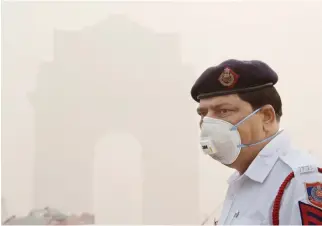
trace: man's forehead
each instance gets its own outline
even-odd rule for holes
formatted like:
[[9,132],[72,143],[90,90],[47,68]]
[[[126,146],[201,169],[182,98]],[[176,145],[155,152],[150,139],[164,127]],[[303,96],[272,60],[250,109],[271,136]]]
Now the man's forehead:
[[217,106],[225,104],[228,104],[235,105],[241,101],[241,100],[238,95],[234,94],[229,95],[219,96],[202,99],[200,100],[199,104],[199,108],[206,108],[210,106]]

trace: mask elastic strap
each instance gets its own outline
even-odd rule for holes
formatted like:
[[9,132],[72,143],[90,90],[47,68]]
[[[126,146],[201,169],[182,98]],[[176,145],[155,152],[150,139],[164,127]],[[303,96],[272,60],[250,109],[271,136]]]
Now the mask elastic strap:
[[270,140],[274,139],[274,138],[282,132],[284,131],[282,130],[280,130],[273,135],[267,138],[265,138],[265,139],[255,143],[251,144],[241,144],[236,147],[241,148],[242,148],[254,146],[267,141]]
[[262,109],[260,108],[258,109],[247,116],[239,122],[232,127],[231,130],[234,131],[232,130],[237,130],[237,127],[247,120],[248,119],[254,115],[259,111]]

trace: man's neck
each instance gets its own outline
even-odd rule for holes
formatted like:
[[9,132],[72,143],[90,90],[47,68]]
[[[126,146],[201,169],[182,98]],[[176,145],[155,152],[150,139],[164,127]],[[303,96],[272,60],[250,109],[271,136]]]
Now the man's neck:
[[246,150],[242,152],[241,152],[239,161],[236,161],[236,165],[232,168],[235,168],[240,174],[241,175],[245,173],[248,168],[257,156],[261,150],[262,149],[258,149],[254,150]]

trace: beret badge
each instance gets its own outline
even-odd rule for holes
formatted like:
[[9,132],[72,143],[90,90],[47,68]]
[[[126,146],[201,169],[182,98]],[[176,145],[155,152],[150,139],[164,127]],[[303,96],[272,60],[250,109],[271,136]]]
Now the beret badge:
[[236,83],[238,81],[239,75],[235,73],[229,68],[225,68],[224,70],[219,77],[218,80],[222,85],[229,88],[233,88],[233,87]]

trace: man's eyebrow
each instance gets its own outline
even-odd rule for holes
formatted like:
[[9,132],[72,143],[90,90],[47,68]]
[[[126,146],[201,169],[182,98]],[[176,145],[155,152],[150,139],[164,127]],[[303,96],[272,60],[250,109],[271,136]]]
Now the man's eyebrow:
[[[232,104],[224,102],[225,103],[221,103],[216,105],[210,105],[209,107],[212,109],[218,109],[223,107],[224,106],[234,107]],[[202,112],[206,112],[208,109],[204,107],[198,107],[197,110],[196,110],[198,114],[201,114]]]
[[218,109],[224,107],[222,106],[226,106],[233,107],[233,105],[229,103],[219,103],[221,104],[214,105],[210,105],[210,108],[213,109]]

